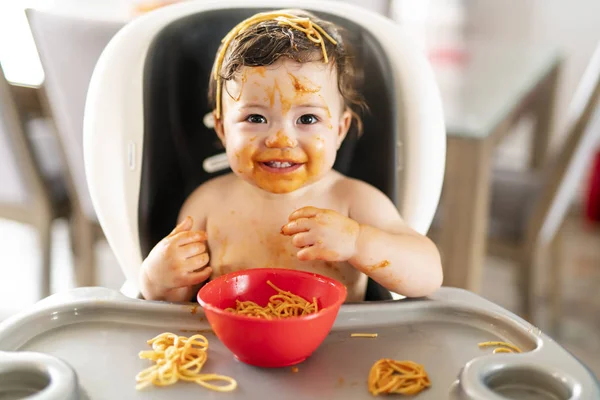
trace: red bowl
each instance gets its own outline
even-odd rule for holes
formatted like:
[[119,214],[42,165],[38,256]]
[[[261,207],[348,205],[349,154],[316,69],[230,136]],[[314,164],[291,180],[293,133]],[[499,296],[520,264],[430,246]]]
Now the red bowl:
[[[347,290],[340,282],[317,274],[293,270],[262,268],[245,270],[225,275],[209,282],[200,289],[197,297],[214,332],[224,345],[242,362],[259,367],[281,367],[294,365],[303,361],[313,353],[325,339],[332,327],[341,306],[347,296]],[[270,320],[234,314],[224,309],[236,306],[236,299],[243,301],[253,301],[262,306],[267,305],[269,298],[277,292],[268,285],[267,280],[283,290],[289,291],[310,301],[314,296],[317,300],[320,312],[307,316]]]

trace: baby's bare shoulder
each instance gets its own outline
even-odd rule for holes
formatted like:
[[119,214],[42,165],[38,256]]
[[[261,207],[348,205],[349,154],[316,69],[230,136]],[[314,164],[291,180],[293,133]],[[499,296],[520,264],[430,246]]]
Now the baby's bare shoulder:
[[230,190],[235,183],[236,183],[238,179],[232,172],[228,174],[222,175],[211,179],[202,184],[198,187],[192,193],[189,197],[209,197],[222,196],[224,191]]
[[183,204],[180,214],[182,216],[195,214],[199,209],[206,213],[225,198],[227,198],[228,192],[232,190],[237,180],[234,174],[231,173],[211,179],[197,187],[188,197]]
[[376,226],[385,226],[388,222],[394,224],[402,220],[396,207],[389,197],[376,187],[360,180],[343,176],[335,183],[334,188],[337,197],[346,199],[351,217],[361,223],[367,223]]
[[347,177],[338,173],[336,179],[332,187],[333,192],[338,196],[352,200],[360,199],[363,198],[368,200],[370,198],[374,200],[378,199],[382,197],[387,198],[380,190],[365,182],[357,179]]

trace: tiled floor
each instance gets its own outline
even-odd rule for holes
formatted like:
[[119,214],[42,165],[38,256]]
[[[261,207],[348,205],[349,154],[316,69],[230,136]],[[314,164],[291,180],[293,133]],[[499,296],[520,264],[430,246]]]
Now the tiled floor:
[[[600,227],[593,228],[586,225],[576,218],[571,218],[566,222],[565,235],[565,266],[566,270],[565,285],[564,317],[561,324],[561,335],[556,338],[559,342],[584,362],[600,377]],[[1,319],[26,308],[36,301],[39,254],[34,231],[27,226],[0,219],[0,313]],[[489,258],[486,264],[482,294],[489,299],[512,311],[516,311],[516,296],[514,288],[514,270],[511,265],[501,260]],[[57,223],[54,230],[55,244],[53,251],[53,259],[56,269],[53,274],[54,291],[66,290],[72,287],[71,260],[68,245],[68,236],[65,223]],[[118,289],[122,283],[123,277],[107,244],[103,242],[96,248],[99,261],[100,285]]]
[[[38,300],[38,276],[40,259],[35,230],[28,226],[10,221],[0,219],[0,320],[31,305]],[[60,221],[55,223],[53,235],[52,262],[54,269],[52,275],[53,285],[52,292],[68,290],[73,287],[72,260],[69,245],[69,237],[66,223]],[[107,243],[103,241],[98,244],[96,251],[99,275],[99,285],[119,290],[124,278]]]

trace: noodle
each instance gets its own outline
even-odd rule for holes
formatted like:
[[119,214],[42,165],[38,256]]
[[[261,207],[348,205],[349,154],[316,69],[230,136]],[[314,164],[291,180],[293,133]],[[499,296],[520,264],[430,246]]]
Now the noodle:
[[[140,390],[152,384],[156,386],[165,386],[175,384],[178,380],[191,381],[213,391],[226,392],[232,391],[237,388],[237,383],[233,378],[215,374],[204,374],[200,372],[207,359],[208,340],[203,336],[198,334],[189,338],[168,333],[163,333],[148,341],[148,344],[152,345],[152,350],[142,351],[138,354],[141,359],[147,359],[156,362],[136,375],[136,390]],[[229,383],[226,385],[216,385],[208,382],[212,381],[223,381]]]
[[499,353],[521,353],[522,351],[516,346],[506,342],[498,341],[489,341],[485,342],[478,343],[479,347],[494,347],[499,346],[493,352],[494,354]]
[[375,333],[353,333],[349,336],[353,337],[362,338],[377,338],[379,334]]
[[279,25],[287,25],[304,33],[310,41],[321,47],[325,63],[329,63],[323,36],[333,44],[337,46],[337,42],[318,25],[313,23],[309,18],[298,17],[292,14],[277,12],[263,12],[250,17],[236,25],[222,40],[223,45],[217,57],[216,65],[214,71],[214,78],[217,82],[216,93],[216,118],[220,118],[221,106],[221,81],[220,70],[228,47],[232,40],[251,26],[264,21],[273,20],[278,21]]
[[278,292],[270,298],[268,303],[264,308],[251,301],[244,301],[236,300],[236,308],[227,308],[226,311],[241,315],[266,319],[280,319],[292,317],[305,316],[319,312],[316,297],[310,302],[299,296],[287,291],[283,291],[269,281],[266,283]]
[[380,394],[389,394],[393,393],[410,395],[419,393],[424,389],[431,386],[430,380],[423,366],[411,361],[399,361],[388,359],[380,359],[371,368],[368,378],[368,388],[371,394],[376,396]]

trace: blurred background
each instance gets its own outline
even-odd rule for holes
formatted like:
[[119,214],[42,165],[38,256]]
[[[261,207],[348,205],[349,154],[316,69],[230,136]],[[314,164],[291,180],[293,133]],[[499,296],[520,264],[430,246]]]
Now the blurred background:
[[[446,285],[466,288],[526,318],[551,335],[600,376],[600,114],[598,104],[600,73],[600,3],[596,0],[381,0],[365,2],[349,1],[383,14],[406,27],[430,58],[443,99],[448,135],[448,155],[442,200],[430,234],[442,252]],[[100,51],[122,25],[143,13],[170,2],[134,0],[14,0],[0,2],[0,184],[0,319],[27,308],[44,296],[85,283],[119,289],[124,278],[99,228],[87,191],[83,167],[81,122],[87,82]],[[25,9],[47,10],[72,17],[79,34],[59,20],[45,19]]]

